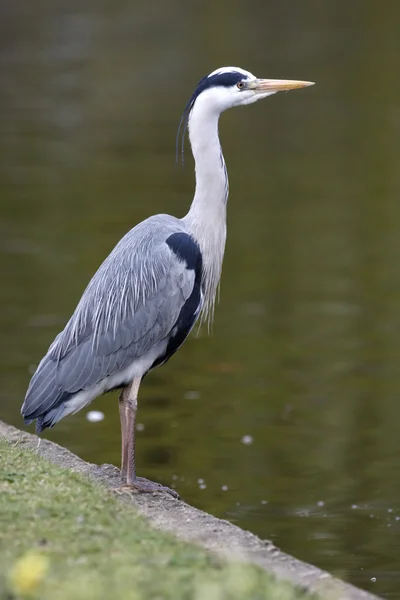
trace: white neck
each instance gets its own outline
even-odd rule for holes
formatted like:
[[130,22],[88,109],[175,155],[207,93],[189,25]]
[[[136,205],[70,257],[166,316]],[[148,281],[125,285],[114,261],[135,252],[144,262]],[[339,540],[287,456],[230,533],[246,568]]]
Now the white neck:
[[200,96],[196,101],[189,117],[189,137],[195,162],[196,188],[194,198],[189,211],[183,220],[187,228],[199,244],[203,258],[204,295],[203,317],[207,316],[212,319],[215,297],[221,273],[226,237],[226,207],[228,195],[228,180],[226,168],[218,135],[218,121],[220,113]]

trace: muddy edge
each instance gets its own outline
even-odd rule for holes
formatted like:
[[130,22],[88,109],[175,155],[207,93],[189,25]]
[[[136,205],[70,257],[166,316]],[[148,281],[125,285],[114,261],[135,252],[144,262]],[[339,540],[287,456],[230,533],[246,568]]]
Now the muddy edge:
[[[166,494],[138,495],[130,499],[126,496],[121,497],[121,501],[134,503],[140,513],[146,517],[156,528],[171,532],[181,539],[196,543],[217,554],[260,566],[280,579],[288,580],[306,590],[319,593],[323,600],[377,600],[376,596],[356,588],[311,565],[298,560],[284,553],[267,540],[263,540],[252,534],[226,521],[214,517]],[[95,465],[84,461],[66,449],[55,443],[42,439],[37,452],[51,462],[63,467],[86,475],[109,488],[119,485],[119,469],[111,465]],[[37,436],[19,430],[0,421],[0,433],[9,443],[18,443],[23,447],[37,449],[39,440]]]

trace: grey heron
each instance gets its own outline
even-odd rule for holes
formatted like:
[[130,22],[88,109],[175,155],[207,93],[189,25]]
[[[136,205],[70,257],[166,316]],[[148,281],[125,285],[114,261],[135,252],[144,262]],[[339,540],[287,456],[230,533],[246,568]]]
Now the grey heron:
[[36,419],[36,433],[55,425],[61,418],[77,412],[103,393],[115,389],[121,389],[119,399],[122,445],[121,477],[124,488],[139,492],[165,491],[177,497],[174,491],[136,475],[135,452],[135,425],[139,387],[144,375],[152,369],[165,363],[183,343],[199,317],[212,320],[216,293],[220,278],[226,238],[226,210],[228,195],[228,176],[218,134],[219,114],[231,107],[250,104],[276,93],[310,86],[312,82],[303,81],[260,79],[245,70],[235,67],[224,67],[216,70],[200,80],[186,107],[181,122],[184,136],[187,125],[195,164],[196,184],[194,197],[187,215],[181,218],[163,214],[152,216],[137,225],[124,236],[101,265],[89,283],[65,328],[54,340],[31,379],[21,411],[27,425]]

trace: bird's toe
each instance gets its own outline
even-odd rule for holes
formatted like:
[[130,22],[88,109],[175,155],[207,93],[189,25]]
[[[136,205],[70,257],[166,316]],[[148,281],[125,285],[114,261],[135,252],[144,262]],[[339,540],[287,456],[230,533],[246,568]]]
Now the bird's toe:
[[138,476],[132,484],[125,484],[118,487],[112,489],[112,492],[118,495],[132,495],[140,493],[167,493],[174,498],[179,499],[179,495],[176,491],[169,488],[160,484]]

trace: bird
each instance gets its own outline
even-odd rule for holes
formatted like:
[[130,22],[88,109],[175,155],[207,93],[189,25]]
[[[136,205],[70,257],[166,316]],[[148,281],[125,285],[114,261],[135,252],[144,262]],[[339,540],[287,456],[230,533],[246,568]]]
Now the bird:
[[162,214],[151,216],[135,226],[120,240],[92,277],[64,330],[58,334],[32,376],[21,410],[26,425],[35,420],[37,434],[54,425],[65,416],[76,413],[102,394],[115,389],[120,390],[118,402],[121,426],[121,488],[133,492],[165,492],[177,498],[177,491],[136,475],[135,430],[138,393],[142,379],[149,371],[166,363],[184,342],[198,320],[212,322],[216,295],[220,280],[226,237],[226,217],[229,188],[227,170],[219,139],[218,124],[221,113],[229,108],[251,104],[281,91],[288,91],[313,85],[314,82],[258,78],[248,71],[237,67],[222,67],[210,73],[199,81],[184,110],[177,133],[177,152],[181,140],[182,152],[187,129],[195,164],[195,193],[188,212],[183,218]]

